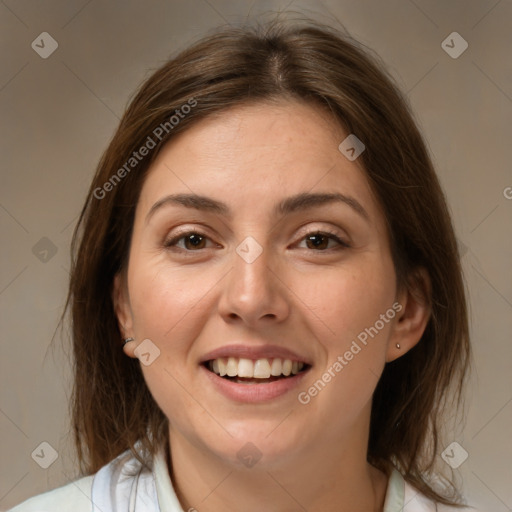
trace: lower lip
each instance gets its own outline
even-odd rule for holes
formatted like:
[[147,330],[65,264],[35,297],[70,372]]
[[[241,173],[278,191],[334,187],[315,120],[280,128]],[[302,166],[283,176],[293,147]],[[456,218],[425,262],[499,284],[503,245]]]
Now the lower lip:
[[271,382],[258,384],[242,384],[224,378],[208,370],[203,365],[199,366],[218,391],[229,399],[240,402],[251,403],[263,402],[271,400],[286,394],[298,386],[309,369],[292,376]]

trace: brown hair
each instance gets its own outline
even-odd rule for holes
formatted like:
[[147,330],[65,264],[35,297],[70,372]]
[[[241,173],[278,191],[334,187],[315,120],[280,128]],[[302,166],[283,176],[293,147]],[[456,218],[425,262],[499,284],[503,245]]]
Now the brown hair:
[[[420,342],[405,355],[386,365],[373,397],[367,461],[389,473],[392,464],[421,492],[440,503],[457,504],[456,492],[441,494],[427,478],[434,468],[440,444],[442,414],[453,386],[455,403],[459,405],[470,358],[467,311],[461,265],[449,211],[424,142],[407,103],[377,57],[347,35],[310,21],[303,23],[276,22],[255,28],[227,28],[209,35],[164,64],[145,81],[123,115],[118,128],[101,159],[73,236],[71,277],[66,310],[71,309],[75,378],[71,405],[74,437],[82,472],[91,474],[128,448],[139,458],[135,445],[137,441],[152,454],[167,440],[167,420],[145,385],[139,362],[124,355],[112,300],[113,281],[115,274],[126,269],[136,204],[149,166],[167,141],[205,117],[243,103],[292,99],[323,107],[348,131],[363,141],[367,149],[359,156],[373,191],[384,209],[399,288],[412,286],[420,266],[427,270],[431,283],[431,317]],[[136,163],[129,160],[150,138],[156,143],[147,156]],[[169,119],[180,112],[179,121]]]

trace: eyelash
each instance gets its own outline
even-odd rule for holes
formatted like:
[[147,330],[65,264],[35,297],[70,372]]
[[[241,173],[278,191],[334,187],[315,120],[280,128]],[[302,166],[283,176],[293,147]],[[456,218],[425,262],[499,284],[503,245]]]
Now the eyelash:
[[[337,248],[318,250],[310,249],[311,251],[319,253],[350,248],[350,245],[342,239],[334,232],[318,230],[313,230],[302,237],[300,241],[304,240],[311,236],[319,236],[317,235],[325,236],[337,242],[341,246]],[[164,248],[170,249],[174,246],[176,242],[191,235],[196,235],[209,240],[209,237],[199,231],[191,230],[186,232],[180,233],[169,240],[164,242]],[[204,249],[192,250],[180,248],[183,251],[191,253],[200,251]]]

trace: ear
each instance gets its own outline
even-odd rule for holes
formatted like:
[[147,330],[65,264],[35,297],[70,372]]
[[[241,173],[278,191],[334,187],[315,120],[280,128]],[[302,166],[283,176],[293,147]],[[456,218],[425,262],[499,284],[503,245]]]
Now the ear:
[[[112,297],[114,310],[117,318],[119,329],[123,338],[134,337],[133,330],[133,318],[127,288],[126,277],[123,272],[120,272],[115,275],[113,284]],[[135,348],[133,343],[128,343],[123,346],[124,353],[131,357],[136,357],[133,352]]]
[[[397,301],[402,307],[395,318],[391,334],[388,341],[386,356],[386,362],[390,362],[400,357],[406,353],[419,342],[425,330],[431,315],[431,283],[429,275],[425,268],[421,267],[414,271],[408,280],[409,286],[399,293],[397,297]],[[398,343],[401,348],[396,348]]]

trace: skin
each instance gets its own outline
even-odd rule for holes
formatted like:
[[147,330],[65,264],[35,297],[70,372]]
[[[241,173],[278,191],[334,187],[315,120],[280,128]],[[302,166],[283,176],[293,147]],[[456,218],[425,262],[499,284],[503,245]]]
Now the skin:
[[[357,160],[351,162],[340,153],[337,146],[349,134],[315,106],[286,101],[238,107],[201,121],[169,142],[152,165],[137,204],[128,268],[115,278],[114,303],[122,334],[136,339],[123,347],[130,358],[142,340],[149,338],[161,352],[150,366],[141,365],[149,390],[169,420],[172,481],[184,510],[194,506],[199,512],[272,510],[277,511],[382,511],[388,480],[385,474],[366,462],[372,394],[386,363],[403,355],[419,341],[427,323],[430,312],[407,291],[397,289],[384,215]],[[211,350],[232,343],[259,345],[270,343],[287,347],[312,360],[312,367],[298,389],[263,404],[236,403],[217,392],[199,368],[199,359]],[[403,308],[306,406],[298,403],[297,392],[306,390],[348,349],[358,334],[375,323],[397,300]],[[368,220],[345,204],[329,204],[280,216],[272,215],[273,206],[286,197],[302,192],[334,192],[354,197],[367,212]],[[146,221],[151,206],[168,194],[193,192],[225,202],[232,211],[232,218],[175,205],[161,207]],[[250,265],[236,253],[236,247],[249,235],[262,247],[263,253]],[[189,228],[207,237],[196,249],[186,236],[173,248],[164,247],[165,240]],[[257,464],[247,469],[237,457],[237,452],[249,441],[263,454]],[[350,244],[350,248],[320,237],[322,251],[304,237],[319,230],[329,230]]]

